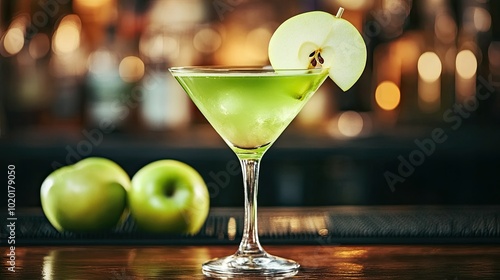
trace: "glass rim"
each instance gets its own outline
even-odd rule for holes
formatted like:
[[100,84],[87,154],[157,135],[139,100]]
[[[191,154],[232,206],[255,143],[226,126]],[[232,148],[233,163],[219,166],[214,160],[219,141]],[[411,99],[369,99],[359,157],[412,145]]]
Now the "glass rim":
[[304,71],[309,74],[321,73],[328,70],[328,68],[296,69],[284,69],[276,69],[271,66],[267,65],[265,66],[179,66],[169,67],[168,69],[172,74],[193,73],[218,74],[231,73],[245,73],[249,74],[262,73],[268,73],[291,74],[295,74],[299,73],[304,74]]

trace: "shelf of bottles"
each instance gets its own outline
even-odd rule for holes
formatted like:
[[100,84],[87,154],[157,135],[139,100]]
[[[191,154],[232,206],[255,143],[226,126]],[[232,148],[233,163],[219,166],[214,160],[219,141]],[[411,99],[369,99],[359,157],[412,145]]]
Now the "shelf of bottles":
[[498,125],[500,121],[500,102],[496,95],[500,87],[500,4],[491,0],[424,0],[420,1],[402,0],[318,0],[314,1],[296,0],[253,1],[241,0],[170,0],[150,1],[128,0],[49,0],[45,1],[0,1],[0,136],[28,129],[78,133],[85,127],[98,128],[106,132],[173,131],[202,126],[205,122],[169,73],[168,66],[193,65],[268,65],[267,45],[271,35],[280,22],[293,15],[307,10],[320,9],[334,13],[341,6],[346,9],[344,16],[360,30],[367,45],[369,57],[366,69],[359,82],[348,93],[343,93],[331,82],[326,82],[292,125],[292,129],[339,139],[366,137],[395,128],[441,123],[454,130],[464,122],[484,123]]

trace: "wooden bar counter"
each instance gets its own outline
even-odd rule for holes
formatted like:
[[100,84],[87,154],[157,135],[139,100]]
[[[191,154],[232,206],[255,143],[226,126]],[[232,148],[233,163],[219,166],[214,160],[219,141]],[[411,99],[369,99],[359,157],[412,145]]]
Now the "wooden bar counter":
[[[352,245],[346,246],[324,245],[270,245],[265,247],[269,253],[293,259],[301,263],[301,269],[293,279],[451,279],[500,279],[500,246],[445,245],[366,245],[360,246]],[[8,251],[3,249],[1,279],[159,279],[210,279],[202,275],[201,264],[208,259],[233,253],[236,247],[230,245],[212,246],[184,246],[167,245],[163,246],[43,246],[17,247],[15,273],[8,270]],[[250,279],[248,276],[239,279]]]
[[[467,206],[447,207],[423,206],[385,207],[346,207],[267,209],[259,210],[259,231],[264,248],[271,254],[295,260],[301,264],[301,270],[291,279],[428,279],[451,280],[474,279],[500,279],[500,206]],[[1,262],[0,279],[42,279],[46,280],[71,279],[210,279],[202,275],[201,266],[206,260],[231,254],[236,251],[242,232],[242,216],[238,209],[213,209],[201,231],[196,236],[152,235],[137,231],[130,221],[111,232],[85,234],[56,232],[38,209],[18,212],[15,233],[15,249],[11,250],[7,242],[12,234],[5,227],[1,229]],[[241,277],[237,279],[253,279],[249,277]]]

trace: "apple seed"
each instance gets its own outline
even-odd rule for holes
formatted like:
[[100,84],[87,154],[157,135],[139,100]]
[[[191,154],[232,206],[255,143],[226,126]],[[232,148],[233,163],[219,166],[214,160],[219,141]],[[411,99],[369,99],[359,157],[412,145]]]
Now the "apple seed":
[[311,57],[310,65],[309,69],[312,68],[316,68],[316,65],[317,67],[319,62],[320,68],[323,63],[324,63],[324,59],[321,55],[321,50],[315,50],[309,54],[310,59]]

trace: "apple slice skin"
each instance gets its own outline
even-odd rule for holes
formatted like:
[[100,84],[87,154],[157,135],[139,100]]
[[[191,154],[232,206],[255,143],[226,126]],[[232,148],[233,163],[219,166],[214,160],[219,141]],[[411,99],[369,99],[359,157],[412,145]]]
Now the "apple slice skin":
[[159,160],[148,164],[139,170],[132,178],[132,186],[128,194],[130,212],[136,223],[140,229],[150,232],[159,233],[180,233],[195,234],[200,230],[208,215],[209,209],[209,195],[208,190],[204,181],[200,174],[192,167],[182,162],[174,160]]
[[270,40],[268,52],[270,62],[274,69],[306,69],[310,68],[311,59],[310,54],[319,49],[324,62],[321,67],[325,68],[329,68],[329,76],[344,92],[352,87],[360,77],[366,65],[367,52],[365,43],[360,33],[351,23],[344,19],[336,17],[328,13],[320,11],[313,11],[300,14],[290,18],[281,24],[276,30]]
[[82,160],[76,164],[63,167],[54,171],[43,181],[40,191],[42,208],[49,222],[59,231],[67,231],[82,232],[106,230],[112,228],[118,224],[126,212],[127,196],[127,190],[130,186],[130,179],[127,173],[117,164],[109,159],[93,157]]

